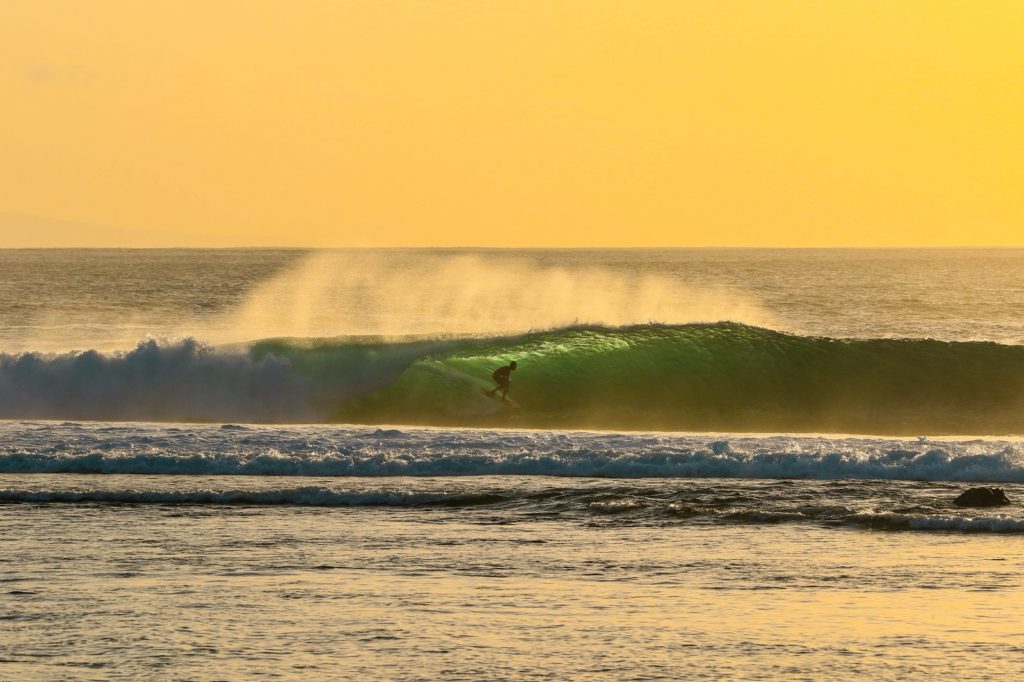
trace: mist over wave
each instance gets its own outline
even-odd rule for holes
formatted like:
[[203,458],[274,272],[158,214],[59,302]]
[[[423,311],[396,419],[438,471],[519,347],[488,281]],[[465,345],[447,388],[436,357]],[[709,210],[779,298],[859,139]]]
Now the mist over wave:
[[[714,251],[710,252],[344,250],[306,253],[225,252],[0,254],[13,275],[0,284],[14,290],[0,305],[0,343],[37,352],[0,352],[0,418],[272,422],[341,422],[598,429],[1012,434],[1024,432],[1024,346],[965,341],[977,333],[995,339],[1020,339],[1014,316],[1020,253]],[[520,407],[512,410],[485,397],[493,369],[518,360],[511,394]],[[968,281],[983,272],[993,288],[954,296],[934,268]],[[950,340],[888,337],[901,331],[928,336],[933,329]],[[777,331],[809,328],[835,329],[835,335]]]
[[586,324],[612,327],[654,323],[673,325],[730,321],[808,336],[839,338],[932,338],[951,341],[983,340],[1024,345],[1024,322],[1019,314],[1024,297],[1020,282],[1024,250],[615,250],[357,249],[307,252],[291,250],[0,250],[0,352],[126,351],[143,339],[194,339],[216,346],[265,338],[321,338],[375,335],[388,338],[472,336],[489,337]]
[[399,251],[327,251],[308,254],[272,278],[256,286],[243,301],[202,327],[182,329],[180,335],[193,335],[216,344],[274,337],[314,338],[365,335],[399,338],[410,335],[448,336],[469,335],[489,337],[588,324],[612,326],[652,323],[677,324],[728,320],[752,325],[774,326],[773,316],[743,291],[713,283],[698,284],[658,272],[624,268],[620,265],[578,262],[582,259],[566,254],[563,261],[531,258],[531,251],[487,254]]

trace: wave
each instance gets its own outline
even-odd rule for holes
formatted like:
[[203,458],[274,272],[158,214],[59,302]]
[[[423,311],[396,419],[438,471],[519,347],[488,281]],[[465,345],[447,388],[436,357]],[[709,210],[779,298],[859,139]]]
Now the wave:
[[[190,421],[401,423],[427,425],[699,431],[1013,434],[1024,432],[1024,347],[992,343],[902,339],[837,339],[801,336],[733,323],[679,325],[647,325],[621,328],[581,327],[500,338],[387,341],[379,339],[317,340],[267,340],[239,349],[215,349],[192,340],[161,344],[151,340],[122,353],[0,354],[0,418]],[[493,369],[514,359],[519,363],[512,390],[519,409],[510,409],[482,395]]]
[[661,435],[424,429],[362,429],[351,427],[145,426],[11,423],[0,425],[0,474],[120,474],[170,476],[428,477],[547,476],[566,478],[703,478],[832,480],[853,479],[1024,483],[1024,458],[1018,441],[919,441],[912,443],[881,439],[772,436],[762,437],[680,436]]
[[0,417],[110,420],[201,421],[314,421],[316,414],[309,404],[310,379],[294,372],[290,361],[270,355],[257,359],[245,354],[220,352],[188,338],[178,342],[162,344],[150,339],[129,352],[101,353],[94,350],[59,354],[0,354]]
[[916,507],[914,511],[861,510],[866,500],[847,500],[847,504],[814,504],[805,498],[819,496],[822,491],[800,490],[787,494],[767,489],[735,491],[695,489],[677,492],[648,487],[609,486],[602,488],[557,488],[549,489],[481,488],[469,490],[390,489],[376,490],[337,490],[323,485],[253,489],[219,489],[151,490],[93,488],[39,489],[0,488],[0,504],[68,504],[188,506],[192,507],[249,506],[420,508],[450,509],[454,514],[479,508],[500,511],[509,518],[559,518],[625,525],[662,525],[680,523],[766,525],[802,523],[830,527],[848,527],[888,531],[992,533],[1024,534],[1024,518],[1004,513],[991,514],[974,510],[951,510],[936,502]]
[[490,504],[505,498],[491,494],[463,494],[443,492],[436,493],[397,491],[369,492],[341,492],[322,487],[300,487],[268,490],[199,490],[177,491],[97,490],[32,490],[0,489],[0,502],[75,503],[150,504],[175,505],[253,505],[257,506],[280,505],[309,506],[469,506],[479,504]]
[[987,517],[967,517],[939,514],[906,514],[887,512],[879,513],[864,513],[852,515],[846,522],[850,525],[862,526],[875,529],[890,530],[939,531],[951,531],[1001,533],[1024,533],[1024,519],[1010,517],[1003,515]]

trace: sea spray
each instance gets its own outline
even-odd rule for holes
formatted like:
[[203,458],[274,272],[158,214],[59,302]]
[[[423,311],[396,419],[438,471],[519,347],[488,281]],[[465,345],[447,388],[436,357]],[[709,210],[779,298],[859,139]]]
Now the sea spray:
[[564,327],[581,323],[620,326],[653,322],[676,324],[727,320],[770,327],[778,321],[746,293],[731,286],[682,280],[667,273],[603,263],[567,253],[563,259],[537,258],[536,252],[335,251],[311,252],[252,289],[243,301],[203,324],[188,323],[178,334],[197,336],[216,344],[271,337],[321,337],[367,335],[395,338],[413,335],[449,336],[454,335],[493,336]]

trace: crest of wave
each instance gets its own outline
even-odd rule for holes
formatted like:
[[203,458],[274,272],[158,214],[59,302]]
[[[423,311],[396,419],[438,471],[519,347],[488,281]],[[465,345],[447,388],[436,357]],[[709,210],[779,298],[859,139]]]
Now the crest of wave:
[[538,264],[522,257],[508,257],[500,251],[483,254],[456,254],[418,251],[338,252],[315,252],[253,290],[240,306],[213,322],[201,336],[217,343],[273,337],[318,337],[368,335],[395,337],[410,335],[492,335],[591,323],[613,326],[652,322],[669,323],[710,322],[726,320],[771,327],[769,316],[758,306],[733,290],[694,287],[667,275],[587,264],[585,256],[556,266]]

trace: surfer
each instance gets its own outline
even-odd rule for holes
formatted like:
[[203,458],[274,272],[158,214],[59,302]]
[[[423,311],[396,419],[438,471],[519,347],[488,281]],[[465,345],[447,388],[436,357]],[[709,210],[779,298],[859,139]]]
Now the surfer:
[[501,389],[501,396],[503,400],[507,400],[507,396],[510,386],[510,375],[517,367],[517,363],[513,360],[509,365],[501,367],[492,373],[492,379],[497,384],[496,388],[490,391],[487,395],[492,396]]

